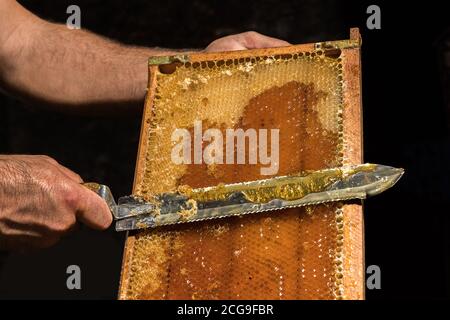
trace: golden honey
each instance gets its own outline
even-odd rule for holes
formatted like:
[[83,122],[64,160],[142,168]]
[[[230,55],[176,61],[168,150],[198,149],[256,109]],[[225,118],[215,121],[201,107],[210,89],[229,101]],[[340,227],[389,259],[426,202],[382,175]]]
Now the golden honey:
[[[135,194],[149,200],[158,193],[178,191],[189,195],[194,200],[212,200],[225,198],[229,191],[220,186],[210,193],[195,194],[191,189],[269,178],[260,174],[261,164],[174,164],[171,160],[171,133],[178,128],[184,128],[192,132],[194,121],[201,120],[205,129],[216,128],[225,132],[226,128],[280,129],[279,175],[292,175],[296,173],[341,166],[345,155],[343,116],[344,110],[344,55],[329,57],[321,49],[308,51],[302,50],[283,55],[257,55],[240,59],[227,59],[198,62],[183,61],[169,71],[153,68],[154,87],[146,119],[140,157],[140,175],[135,186]],[[340,203],[318,205],[311,208],[300,208],[165,227],[131,233],[132,240],[127,248],[120,297],[128,299],[334,299],[350,296],[358,284],[345,285],[349,281],[345,274],[346,257],[354,255],[346,249],[348,228],[345,224],[345,211]],[[284,188],[275,186],[244,194],[249,201],[264,202],[275,197],[288,200],[301,197],[304,190],[313,191],[327,185],[345,173],[338,170],[332,175],[300,180]]]
[[[193,200],[203,202],[223,200],[229,199],[235,192],[241,192],[249,202],[258,203],[266,203],[275,199],[286,200],[290,201],[299,199],[310,193],[319,192],[323,191],[328,186],[342,178],[343,175],[341,170],[338,169],[334,170],[330,170],[324,173],[320,172],[302,176],[289,176],[285,179],[281,179],[273,182],[263,184],[258,187],[244,185],[246,184],[225,186],[223,183],[215,187],[206,189],[192,189],[185,186],[182,193]],[[288,178],[290,183],[285,183]]]

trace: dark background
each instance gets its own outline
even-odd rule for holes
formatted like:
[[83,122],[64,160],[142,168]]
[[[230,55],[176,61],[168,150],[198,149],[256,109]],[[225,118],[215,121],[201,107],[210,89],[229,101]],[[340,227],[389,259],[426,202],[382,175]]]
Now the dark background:
[[[249,30],[254,30],[295,43],[303,43],[348,38],[349,27],[359,27],[363,37],[362,61],[363,71],[364,147],[366,161],[404,167],[407,173],[395,188],[365,203],[366,265],[379,264],[382,274],[382,290],[367,290],[367,299],[422,298],[450,298],[450,223],[449,214],[450,168],[449,109],[450,41],[448,15],[444,1],[408,2],[313,0],[273,1],[214,1],[210,0],[172,1],[117,0],[67,1],[34,0],[20,2],[30,10],[44,18],[63,23],[67,20],[66,8],[71,4],[80,5],[82,13],[81,27],[127,44],[176,48],[202,48],[217,37]],[[131,190],[140,126],[140,118],[93,118],[68,116],[26,106],[11,98],[0,95],[0,153],[27,154],[47,154],[78,173],[86,180],[98,181],[109,184],[116,195],[128,194]],[[11,254],[0,259],[0,298],[116,298],[125,235],[110,230],[103,233],[82,229],[51,249],[28,255]],[[66,290],[66,267],[72,264],[80,265],[82,272],[82,291]],[[366,29],[366,7],[374,3],[381,7],[382,30]]]

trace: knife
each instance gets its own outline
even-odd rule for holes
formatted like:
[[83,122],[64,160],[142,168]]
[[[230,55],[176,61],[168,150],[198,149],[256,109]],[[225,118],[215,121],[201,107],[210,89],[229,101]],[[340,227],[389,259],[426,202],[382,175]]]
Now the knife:
[[340,201],[355,199],[364,199],[370,196],[376,195],[392,187],[403,175],[404,169],[374,164],[363,164],[359,165],[345,166],[314,171],[309,171],[266,179],[229,184],[222,184],[201,188],[179,187],[177,191],[158,194],[146,199],[134,195],[122,197],[116,202],[108,186],[96,183],[84,183],[83,185],[95,192],[106,201],[116,222],[116,231],[122,231],[157,227],[167,225],[249,214]]

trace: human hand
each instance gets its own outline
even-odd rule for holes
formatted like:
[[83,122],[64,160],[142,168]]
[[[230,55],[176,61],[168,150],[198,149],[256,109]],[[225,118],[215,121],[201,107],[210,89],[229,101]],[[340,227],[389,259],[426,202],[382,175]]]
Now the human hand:
[[283,40],[278,39],[266,36],[261,34],[254,31],[249,31],[243,33],[226,36],[221,38],[217,39],[209,44],[204,51],[207,52],[233,51],[238,50],[254,49],[258,48],[279,47],[291,45],[289,43]]
[[24,251],[29,249],[49,247],[56,243],[63,236],[73,230],[79,221],[95,229],[105,229],[112,223],[112,216],[106,203],[97,195],[80,184],[82,180],[79,175],[66,168],[53,159],[46,156],[9,155],[0,157],[0,249]]

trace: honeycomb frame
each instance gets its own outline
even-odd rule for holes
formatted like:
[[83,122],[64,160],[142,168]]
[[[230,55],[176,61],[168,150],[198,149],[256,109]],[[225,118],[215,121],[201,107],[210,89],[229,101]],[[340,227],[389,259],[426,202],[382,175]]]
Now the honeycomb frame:
[[[184,63],[195,64],[207,63],[211,61],[224,61],[235,60],[243,62],[247,59],[254,57],[282,56],[315,52],[320,52],[334,55],[337,51],[340,55],[342,70],[342,112],[339,125],[340,152],[342,164],[357,164],[362,162],[362,118],[360,93],[361,89],[360,45],[361,41],[358,29],[350,29],[350,40],[324,42],[290,46],[281,48],[275,48],[219,53],[193,53],[184,55],[167,57],[152,57],[149,62],[149,87],[147,95],[141,129],[141,135],[137,160],[133,193],[137,192],[144,179],[146,156],[148,149],[149,132],[157,91],[158,80],[156,75],[161,72],[160,66],[165,66],[170,69],[174,64]],[[336,218],[338,229],[337,241],[342,241],[341,252],[336,254],[335,287],[333,287],[333,298],[338,299],[364,299],[364,255],[362,206],[358,204],[344,204],[336,210]],[[130,295],[130,274],[132,273],[134,252],[137,234],[133,232],[128,234],[125,247],[119,293],[119,299],[125,299],[136,298]]]

